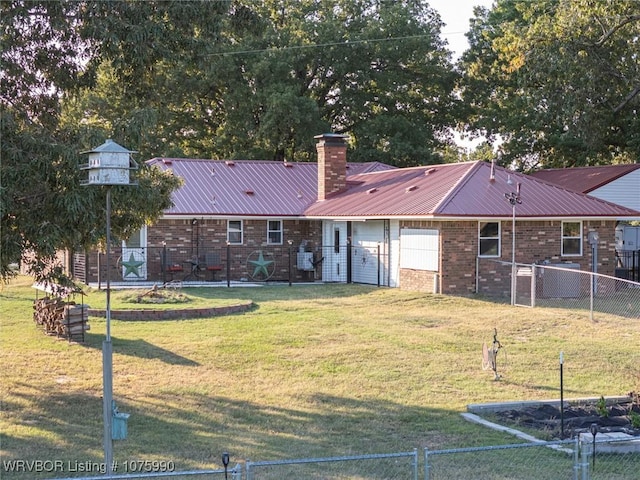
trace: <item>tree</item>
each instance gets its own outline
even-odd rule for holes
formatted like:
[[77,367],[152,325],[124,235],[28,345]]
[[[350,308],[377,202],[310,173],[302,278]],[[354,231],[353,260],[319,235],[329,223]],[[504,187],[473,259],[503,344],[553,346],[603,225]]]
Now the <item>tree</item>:
[[499,0],[492,10],[477,9],[469,34],[470,48],[463,56],[460,68],[465,72],[460,87],[467,110],[467,128],[502,139],[501,151],[503,163],[516,162],[522,169],[603,164],[639,158],[640,152],[640,123],[637,116],[640,103],[640,3],[627,0],[547,0],[535,1]]
[[[237,158],[287,158],[294,161],[315,159],[313,135],[329,131],[350,134],[355,148],[353,160],[377,160],[399,165],[439,162],[437,151],[452,143],[447,127],[453,117],[455,74],[440,35],[441,19],[424,1],[389,2],[377,0],[266,0],[261,2],[241,1],[231,2],[114,2],[97,2],[91,11],[84,33],[97,46],[92,67],[111,82],[102,92],[87,88],[74,101],[89,107],[95,120],[110,125],[116,97],[121,119],[127,119],[127,127],[144,133],[142,154]],[[178,17],[183,28],[173,26]]]
[[[74,2],[2,2],[2,112],[0,120],[1,149],[0,242],[0,278],[6,280],[13,275],[12,264],[25,260],[37,279],[64,279],[59,268],[50,268],[57,250],[84,248],[97,245],[105,240],[105,192],[97,188],[81,187],[79,165],[87,160],[80,157],[79,152],[98,145],[86,142],[105,138],[102,132],[64,126],[59,120],[63,97],[73,89],[91,82],[91,73],[83,75],[82,66],[78,61],[86,44],[82,42],[77,29],[81,4]],[[114,192],[113,231],[115,235],[123,236],[158,217],[170,204],[170,193],[180,184],[178,179],[143,166],[138,177],[140,187]]]

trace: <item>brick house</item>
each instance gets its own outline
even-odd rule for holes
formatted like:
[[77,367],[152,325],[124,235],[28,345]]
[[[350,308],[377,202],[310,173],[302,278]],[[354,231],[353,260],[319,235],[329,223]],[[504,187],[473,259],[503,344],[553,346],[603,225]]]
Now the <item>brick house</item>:
[[[585,270],[591,266],[591,249],[584,247],[589,232],[599,232],[598,255],[599,273],[614,274],[615,227],[617,220],[639,216],[639,212],[484,162],[467,162],[396,169],[379,163],[354,164],[347,162],[347,136],[328,134],[317,136],[318,163],[302,163],[154,158],[147,163],[158,168],[169,169],[184,179],[184,186],[173,195],[174,204],[157,224],[144,228],[137,237],[123,243],[116,274],[122,280],[168,280],[181,277],[188,281],[194,267],[200,271],[199,279],[211,281],[273,280],[369,283],[446,294],[468,294],[483,290],[485,286],[507,288],[510,280],[499,276],[488,260],[512,261],[513,225],[515,220],[515,261],[529,263],[538,261],[578,263]],[[98,261],[89,256],[84,267],[88,283],[98,279]]]

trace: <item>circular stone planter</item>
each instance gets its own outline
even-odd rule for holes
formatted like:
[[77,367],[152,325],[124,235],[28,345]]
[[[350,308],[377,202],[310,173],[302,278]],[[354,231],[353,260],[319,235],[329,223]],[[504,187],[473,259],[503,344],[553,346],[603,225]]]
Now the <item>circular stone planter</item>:
[[[199,318],[225,315],[249,311],[254,305],[252,301],[240,304],[215,307],[193,308],[155,309],[127,309],[111,310],[111,318],[116,320],[139,321],[169,320]],[[89,316],[102,317],[106,317],[106,310],[102,309],[88,309]]]

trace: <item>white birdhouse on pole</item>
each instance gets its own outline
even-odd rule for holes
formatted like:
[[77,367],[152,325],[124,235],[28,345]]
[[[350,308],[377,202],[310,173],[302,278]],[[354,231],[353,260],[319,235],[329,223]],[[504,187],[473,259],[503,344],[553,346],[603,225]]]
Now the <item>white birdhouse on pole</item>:
[[137,170],[137,165],[130,155],[136,151],[131,151],[121,146],[109,138],[100,146],[90,151],[81,153],[89,155],[88,164],[82,165],[79,169],[88,171],[88,177],[86,181],[82,182],[83,185],[129,185],[133,184],[130,180],[130,170]]

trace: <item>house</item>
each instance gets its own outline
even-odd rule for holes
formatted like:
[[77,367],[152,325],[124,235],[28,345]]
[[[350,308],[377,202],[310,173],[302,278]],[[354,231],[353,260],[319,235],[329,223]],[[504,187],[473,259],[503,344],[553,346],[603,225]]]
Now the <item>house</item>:
[[640,211],[640,163],[626,164],[539,170],[531,174],[533,177],[553,183],[569,189]]
[[[497,275],[493,261],[576,263],[589,270],[592,252],[585,245],[589,232],[599,232],[598,254],[599,272],[614,274],[614,234],[616,219],[638,217],[637,211],[501,168],[486,162],[468,162],[397,169],[380,163],[353,164],[347,162],[347,136],[327,134],[317,136],[318,163],[154,158],[147,163],[160,169],[169,169],[184,179],[184,186],[173,195],[174,204],[155,225],[148,226],[121,247],[116,275],[125,280],[203,279],[212,281],[273,280],[290,281],[359,282],[450,294],[465,294],[494,289],[508,292],[509,276]],[[87,281],[95,281],[99,273],[96,260],[87,262]]]
[[[636,210],[640,210],[640,163],[556,169],[546,169],[531,173],[534,177],[604,200],[609,201]],[[640,278],[640,226],[628,224],[625,220],[631,220],[640,222],[640,216],[633,218],[621,218],[616,228],[616,251],[618,259],[617,266],[621,268],[615,275],[636,279]]]

